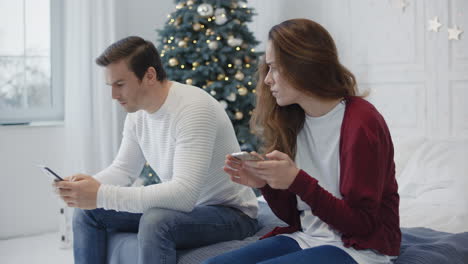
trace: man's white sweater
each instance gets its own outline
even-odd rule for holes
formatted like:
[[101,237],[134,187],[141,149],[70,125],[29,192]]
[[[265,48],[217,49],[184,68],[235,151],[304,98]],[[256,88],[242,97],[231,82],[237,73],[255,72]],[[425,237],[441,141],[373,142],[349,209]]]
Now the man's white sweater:
[[[94,176],[102,183],[98,191],[97,207],[122,211],[141,213],[150,208],[156,207],[188,212],[198,205],[223,205],[237,208],[251,217],[256,218],[258,206],[255,195],[250,188],[231,182],[228,175],[222,170],[226,154],[240,151],[232,125],[222,106],[213,98],[204,91],[196,87],[173,82],[166,100],[159,110],[154,113],[149,113],[143,110],[128,114],[125,122],[122,141],[118,155],[110,166]],[[161,179],[162,183],[148,186],[128,187],[138,178],[146,160]]]

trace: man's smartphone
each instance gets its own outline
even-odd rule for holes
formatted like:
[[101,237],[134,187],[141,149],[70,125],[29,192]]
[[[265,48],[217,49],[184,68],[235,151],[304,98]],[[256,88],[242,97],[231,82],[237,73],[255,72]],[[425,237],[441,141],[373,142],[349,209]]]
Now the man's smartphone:
[[63,178],[62,178],[52,170],[49,168],[45,166],[39,165],[39,166],[44,173],[56,181],[63,181]]
[[243,152],[239,152],[233,153],[230,155],[240,160],[245,161],[261,161],[262,159],[257,156],[252,154],[248,152],[242,151]]

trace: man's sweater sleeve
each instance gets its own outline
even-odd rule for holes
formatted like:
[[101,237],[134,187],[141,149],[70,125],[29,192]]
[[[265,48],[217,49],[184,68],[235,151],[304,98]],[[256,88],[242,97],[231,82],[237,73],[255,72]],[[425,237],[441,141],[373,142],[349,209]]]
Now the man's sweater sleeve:
[[370,135],[364,131],[360,131],[353,140],[352,148],[347,150],[341,150],[347,153],[342,153],[346,158],[341,158],[341,179],[340,190],[344,199],[338,199],[319,185],[317,180],[301,170],[289,188],[290,191],[296,194],[311,207],[313,214],[340,232],[345,235],[357,235],[364,236],[374,231],[380,224],[380,220],[377,215],[381,202],[382,194],[388,167],[386,161],[392,157],[388,157],[388,148],[385,141],[377,140],[374,135]]
[[143,154],[138,144],[134,131],[134,124],[131,117],[127,115],[124,126],[123,137],[118,153],[111,165],[94,176],[101,184],[105,184],[121,186],[128,186],[135,181],[142,169],[145,161]]
[[155,207],[175,210],[189,212],[194,208],[208,179],[208,171],[211,161],[217,129],[216,115],[210,105],[200,103],[195,106],[186,109],[180,112],[176,118],[175,133],[174,137],[176,141],[173,164],[173,173],[172,180],[159,184],[141,187],[124,187],[105,185],[100,188],[99,192],[105,197],[103,205],[101,204],[103,208],[136,213],[142,213],[147,209]]

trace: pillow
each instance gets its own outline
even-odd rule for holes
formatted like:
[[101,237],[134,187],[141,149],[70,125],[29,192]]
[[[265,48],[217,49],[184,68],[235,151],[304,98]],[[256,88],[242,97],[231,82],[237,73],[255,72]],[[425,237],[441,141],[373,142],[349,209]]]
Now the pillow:
[[453,141],[443,140],[428,141],[423,144],[417,149],[398,179],[399,186],[401,226],[409,227],[422,226],[427,227],[441,231],[452,232],[468,231],[468,194],[466,191],[468,188],[468,140],[457,140]]

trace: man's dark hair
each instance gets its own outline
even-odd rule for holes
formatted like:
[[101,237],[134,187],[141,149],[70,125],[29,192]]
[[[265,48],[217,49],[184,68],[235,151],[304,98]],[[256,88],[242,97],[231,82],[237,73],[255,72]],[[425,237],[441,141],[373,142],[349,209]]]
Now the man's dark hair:
[[162,64],[159,53],[153,44],[149,41],[147,41],[140,37],[134,36],[130,36],[116,42],[111,45],[96,59],[96,63],[100,66],[104,66],[105,67],[112,63],[115,63],[121,60],[126,60],[128,67],[138,78],[141,81],[144,75],[149,67],[154,67],[157,73],[157,77],[158,81],[162,81],[166,80],[167,76]]

